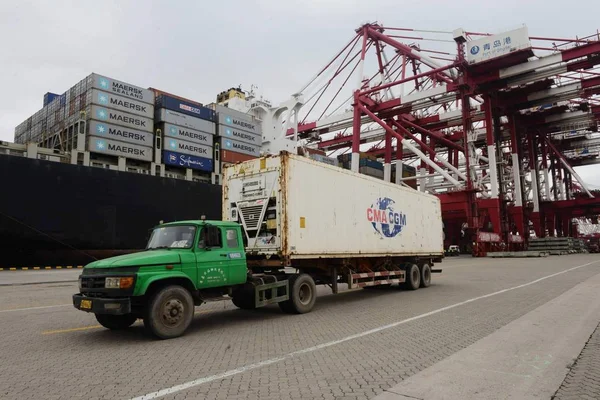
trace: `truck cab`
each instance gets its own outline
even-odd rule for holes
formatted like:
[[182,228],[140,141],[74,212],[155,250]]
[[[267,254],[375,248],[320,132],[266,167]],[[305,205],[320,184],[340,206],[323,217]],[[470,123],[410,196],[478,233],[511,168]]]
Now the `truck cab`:
[[143,318],[147,327],[154,335],[167,337],[179,332],[181,327],[189,325],[193,312],[193,305],[199,305],[207,298],[231,294],[246,283],[248,274],[240,227],[237,223],[199,220],[195,221],[183,221],[163,224],[154,228],[144,251],[96,261],[85,266],[79,279],[80,293],[73,295],[74,306],[81,310],[94,313],[100,324],[111,329],[127,328],[139,318]]

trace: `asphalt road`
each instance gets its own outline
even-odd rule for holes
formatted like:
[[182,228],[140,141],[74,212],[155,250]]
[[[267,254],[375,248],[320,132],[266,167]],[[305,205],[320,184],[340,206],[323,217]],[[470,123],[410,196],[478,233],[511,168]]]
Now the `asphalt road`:
[[[140,321],[127,331],[111,332],[99,327],[93,316],[73,309],[70,296],[77,291],[76,271],[29,271],[0,273],[0,377],[0,398],[5,399],[255,399],[365,399],[370,398],[411,399],[453,398],[427,391],[426,386],[448,385],[446,393],[459,389],[463,399],[549,398],[560,386],[600,320],[600,258],[596,255],[573,255],[531,259],[475,259],[463,257],[444,260],[442,275],[434,275],[432,287],[412,292],[392,289],[376,290],[354,290],[331,296],[323,287],[314,310],[307,315],[283,315],[276,305],[253,311],[238,310],[229,302],[210,303],[197,308],[191,329],[185,337],[159,342],[145,335]],[[528,390],[519,389],[524,381]]]

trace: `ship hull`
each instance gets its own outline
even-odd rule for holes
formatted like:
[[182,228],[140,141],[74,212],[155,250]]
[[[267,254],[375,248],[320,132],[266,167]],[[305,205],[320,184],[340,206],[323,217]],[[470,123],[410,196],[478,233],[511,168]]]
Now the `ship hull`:
[[2,187],[0,198],[0,267],[18,267],[83,265],[95,259],[136,251],[144,248],[151,229],[160,222],[190,219],[198,219],[203,215],[208,219],[221,220],[221,186],[202,183],[87,167],[6,155],[0,155],[0,183]]

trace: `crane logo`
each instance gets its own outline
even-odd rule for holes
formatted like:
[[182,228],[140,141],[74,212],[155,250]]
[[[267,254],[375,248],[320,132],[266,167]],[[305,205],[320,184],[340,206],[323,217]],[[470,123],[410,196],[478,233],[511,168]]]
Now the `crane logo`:
[[406,215],[394,209],[395,201],[389,198],[379,198],[366,210],[367,219],[372,225],[375,231],[383,237],[392,238],[400,234],[406,225]]
[[479,53],[480,49],[480,47],[476,45],[471,48],[470,53],[473,55],[477,55]]

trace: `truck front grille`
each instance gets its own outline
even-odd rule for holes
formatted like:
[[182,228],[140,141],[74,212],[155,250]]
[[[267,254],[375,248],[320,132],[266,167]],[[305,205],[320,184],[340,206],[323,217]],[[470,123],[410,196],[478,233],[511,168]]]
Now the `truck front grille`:
[[105,278],[103,277],[86,276],[82,276],[81,279],[81,288],[84,289],[98,289],[102,288],[103,289],[105,285]]

